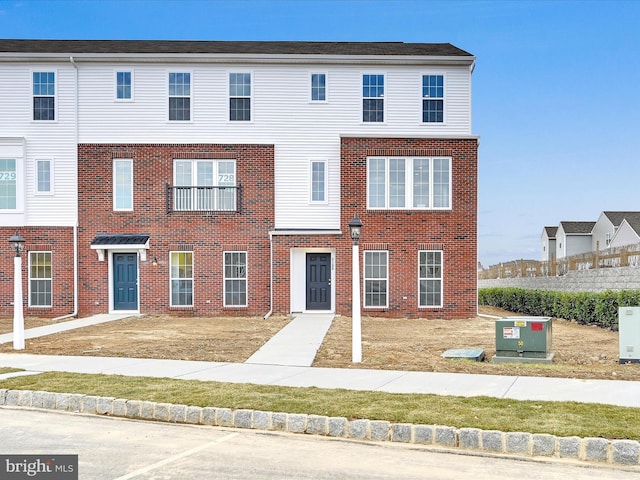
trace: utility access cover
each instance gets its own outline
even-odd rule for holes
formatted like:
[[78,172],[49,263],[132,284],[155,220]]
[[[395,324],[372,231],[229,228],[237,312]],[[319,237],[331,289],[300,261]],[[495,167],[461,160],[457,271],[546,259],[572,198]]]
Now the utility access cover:
[[485,357],[484,349],[450,349],[441,354],[441,357],[445,358],[454,359],[465,359],[480,362],[484,361]]

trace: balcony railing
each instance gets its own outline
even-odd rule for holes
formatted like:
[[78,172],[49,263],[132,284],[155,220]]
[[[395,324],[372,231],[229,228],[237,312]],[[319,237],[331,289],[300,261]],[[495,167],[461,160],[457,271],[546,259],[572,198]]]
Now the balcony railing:
[[167,214],[174,212],[193,212],[206,213],[235,212],[239,213],[241,210],[241,186],[174,186],[166,184],[166,208]]

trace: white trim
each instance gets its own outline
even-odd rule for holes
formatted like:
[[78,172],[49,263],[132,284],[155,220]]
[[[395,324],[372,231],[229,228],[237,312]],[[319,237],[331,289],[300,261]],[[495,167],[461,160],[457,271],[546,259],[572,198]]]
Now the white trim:
[[[255,109],[254,96],[255,92],[254,71],[251,69],[240,68],[242,69],[226,69],[226,82],[227,86],[226,95],[226,121],[230,124],[252,124],[255,120]],[[250,104],[250,120],[231,120],[230,102],[232,98],[249,98]],[[230,78],[231,74],[248,74],[250,82],[250,96],[231,96],[231,83]]]
[[[417,303],[419,309],[432,309],[443,308],[444,302],[444,281],[445,277],[444,266],[444,251],[441,249],[433,249],[429,250],[425,249],[419,249],[417,257]],[[422,279],[420,276],[420,253],[423,252],[427,253],[430,252],[440,252],[440,277],[439,279],[441,283],[440,286],[440,305],[420,305],[420,282]],[[438,280],[434,278],[430,279],[426,276],[423,280]]]
[[[133,160],[128,158],[114,158],[112,162],[112,199],[113,211],[134,211],[134,189],[133,166]],[[117,173],[116,164],[119,162],[127,162],[129,166],[130,192],[131,208],[117,208]]]
[[[362,276],[362,308],[374,309],[387,308],[389,307],[390,288],[389,271],[389,250],[372,249],[374,250],[362,250],[362,263],[363,267]],[[365,274],[366,270],[366,253],[385,253],[386,261],[386,276],[384,279],[386,282],[386,301],[385,305],[366,305],[366,284],[367,278]],[[382,278],[372,278],[368,280],[379,280]]]
[[[54,158],[36,158],[34,161],[34,195],[39,196],[50,196],[54,195]],[[49,191],[38,191],[39,183],[39,171],[38,166],[39,162],[49,162]]]
[[[167,116],[165,118],[168,124],[186,124],[193,123],[194,119],[194,76],[192,70],[172,69],[167,69],[165,77],[166,81],[165,112]],[[170,120],[170,98],[190,98],[189,106],[189,120]],[[189,95],[171,96],[170,93],[170,74],[189,74]]]
[[125,246],[124,247],[115,251],[111,250],[108,253],[108,280],[109,304],[108,309],[109,313],[125,313],[140,314],[140,294],[141,290],[140,285],[140,262],[144,260],[140,256],[140,249],[138,252],[136,264],[137,272],[136,274],[137,284],[136,288],[137,292],[137,308],[134,310],[116,310],[114,307],[115,300],[114,295],[114,284],[113,261],[113,253],[136,253],[135,248],[124,248]]
[[[51,124],[58,123],[59,119],[58,92],[58,87],[59,79],[58,70],[47,67],[40,68],[34,67],[30,69],[29,86],[30,84],[30,122],[37,124]],[[33,73],[54,73],[54,120],[36,120],[34,117],[34,99],[36,96],[33,91],[34,87]],[[49,95],[38,95],[38,97],[49,97]]]
[[[329,171],[329,164],[328,160],[324,159],[310,159],[309,162],[309,204],[328,204],[329,202],[328,193]],[[314,163],[320,163],[324,165],[324,191],[323,189],[324,199],[322,200],[313,200],[313,167]]]
[[[443,71],[423,71],[419,73],[419,82],[418,80],[419,87],[418,98],[420,99],[419,118],[419,124],[425,126],[446,126],[447,124],[448,97],[447,80],[447,73]],[[423,80],[423,76],[443,76],[443,97],[441,98],[443,101],[443,122],[423,122],[423,101],[426,98],[422,96]],[[435,100],[441,100],[437,96]],[[427,100],[432,98],[426,97]]]
[[[169,273],[168,277],[169,285],[169,304],[170,308],[181,309],[193,309],[195,305],[195,256],[193,250],[169,250]],[[187,253],[191,254],[191,294],[192,296],[190,305],[175,305],[172,303],[173,299],[172,282],[174,280],[172,276],[172,253]],[[176,280],[180,280],[180,278],[176,278]]]
[[[328,72],[324,71],[309,71],[308,80],[308,100],[310,104],[325,104],[329,103],[329,77]],[[324,86],[325,100],[315,100],[311,97],[313,97],[313,82],[312,84],[313,75],[324,75],[325,82]]]
[[[289,276],[290,304],[289,308],[290,312],[314,313],[334,313],[336,306],[336,248],[314,247],[310,248],[290,247],[289,262],[290,274]],[[326,253],[330,254],[331,266],[330,264],[331,274],[331,305],[329,310],[306,310],[306,259],[307,253]]]
[[[359,97],[360,101],[360,125],[387,125],[388,110],[387,93],[388,89],[387,78],[388,77],[387,72],[380,72],[379,70],[371,71],[361,71],[359,77],[360,81],[359,85],[360,89],[360,93]],[[372,121],[364,122],[364,99],[378,100],[382,100],[383,104],[383,120],[380,122]],[[375,76],[383,76],[383,93],[381,97],[365,97],[363,92],[364,88],[364,75]]]
[[[223,278],[223,308],[244,308],[248,307],[249,293],[248,276],[249,278],[249,256],[247,250],[223,250],[222,262]],[[239,277],[226,277],[226,264],[225,257],[227,253],[232,254],[237,253],[244,254],[245,258],[245,274],[244,278],[245,284],[245,303],[237,305],[226,303],[226,280],[243,280]]]
[[[28,296],[27,300],[27,304],[29,308],[41,309],[52,308],[53,306],[54,295],[53,290],[53,255],[51,250],[34,250],[32,251],[28,251],[27,268],[27,281],[28,285],[27,292]],[[51,303],[48,305],[32,305],[31,300],[31,295],[32,291],[31,286],[31,280],[34,280],[31,275],[31,269],[32,263],[31,254],[42,254],[50,254],[50,278],[44,278],[36,277],[35,280],[49,280],[51,285],[50,293],[51,297]]]

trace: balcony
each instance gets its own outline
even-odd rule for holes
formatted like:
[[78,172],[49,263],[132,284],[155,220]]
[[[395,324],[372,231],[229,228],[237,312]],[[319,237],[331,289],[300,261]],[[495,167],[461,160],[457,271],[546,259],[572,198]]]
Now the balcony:
[[165,193],[167,214],[178,212],[184,212],[208,214],[233,212],[240,213],[241,209],[241,186],[172,186],[167,184]]

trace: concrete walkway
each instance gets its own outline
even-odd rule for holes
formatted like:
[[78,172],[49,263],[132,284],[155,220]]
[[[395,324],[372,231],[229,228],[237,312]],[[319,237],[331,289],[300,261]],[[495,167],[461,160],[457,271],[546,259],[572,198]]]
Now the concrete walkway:
[[326,334],[334,318],[334,314],[317,314],[305,313],[298,315],[248,359],[245,363],[290,366],[311,366]]
[[[334,316],[322,314],[312,315],[303,314],[294,319],[248,360],[244,363],[232,363],[108,357],[34,355],[23,353],[0,353],[0,367],[20,368],[26,371],[0,375],[0,380],[15,376],[51,371],[139,376],[239,383],[265,384],[296,387],[340,388],[355,390],[462,396],[484,396],[522,400],[547,401],[570,401],[607,404],[640,408],[640,382],[616,380],[590,380],[512,376],[458,374],[364,369],[316,368],[310,366],[318,348]],[[26,331],[26,339],[38,336],[123,318],[130,315],[100,315]],[[4,334],[0,339],[11,342],[11,334]],[[640,368],[632,364],[629,368]]]

